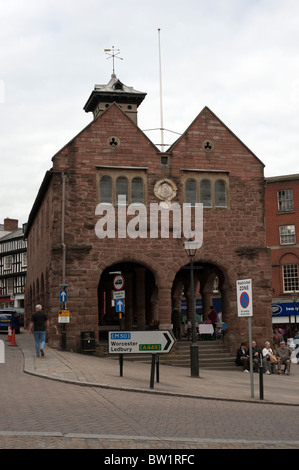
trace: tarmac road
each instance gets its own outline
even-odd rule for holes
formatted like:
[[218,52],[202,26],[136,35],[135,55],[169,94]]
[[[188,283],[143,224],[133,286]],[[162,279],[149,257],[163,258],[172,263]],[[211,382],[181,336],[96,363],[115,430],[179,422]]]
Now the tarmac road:
[[[239,393],[244,387],[242,399],[224,396],[228,388],[225,380],[222,392],[214,387],[221,388],[221,376],[217,376],[218,383],[205,371],[201,379],[188,378],[188,372],[175,367],[160,366],[161,383],[155,385],[155,390],[149,390],[149,374],[148,365],[126,364],[124,381],[119,377],[117,361],[85,356],[73,353],[56,351],[46,348],[46,357],[34,358],[33,338],[25,331],[16,337],[17,346],[11,346],[5,341],[5,364],[0,364],[0,392],[2,399],[2,407],[0,415],[0,449],[9,449],[186,449],[299,449],[298,390],[298,371],[294,365],[291,377],[265,377],[274,380],[271,385],[278,383],[278,390],[289,390],[283,396],[271,401],[251,400],[248,379],[240,370],[230,375],[230,388],[234,389],[234,380]],[[202,396],[207,391],[199,389],[201,383],[213,385],[214,396]],[[99,373],[103,384],[93,381]],[[181,387],[175,387],[176,382],[182,382]],[[141,369],[147,379],[142,377]],[[189,379],[193,385],[190,390]],[[293,377],[293,382],[286,382]]]

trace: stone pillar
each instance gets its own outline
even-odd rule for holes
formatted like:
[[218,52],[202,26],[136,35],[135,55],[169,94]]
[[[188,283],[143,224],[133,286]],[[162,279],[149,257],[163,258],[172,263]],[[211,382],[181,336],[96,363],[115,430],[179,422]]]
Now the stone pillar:
[[137,326],[138,330],[144,330],[145,328],[145,312],[146,314],[145,307],[145,267],[141,266],[135,268],[136,278],[136,298],[137,320]]
[[167,287],[168,286],[163,286],[159,288],[159,320],[160,324],[159,328],[162,329],[170,329],[171,327],[171,286]]
[[133,313],[132,292],[132,273],[128,273],[125,277],[125,326],[127,330],[132,330],[132,317]]

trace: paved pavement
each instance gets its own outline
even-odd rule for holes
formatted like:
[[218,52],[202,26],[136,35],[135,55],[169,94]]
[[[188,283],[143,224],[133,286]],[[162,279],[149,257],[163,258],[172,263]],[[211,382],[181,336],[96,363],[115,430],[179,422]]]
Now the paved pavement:
[[142,363],[124,358],[123,374],[121,378],[118,358],[103,358],[66,351],[59,351],[46,346],[44,357],[35,357],[34,337],[24,330],[16,336],[17,346],[23,351],[24,359],[24,372],[49,379],[87,386],[136,391],[144,393],[151,393],[198,398],[205,398],[210,399],[291,405],[299,405],[299,364],[291,364],[291,375],[263,375],[263,398],[261,400],[259,374],[253,374],[253,394],[252,391],[251,374],[245,373],[238,367],[235,371],[216,371],[200,368],[200,378],[191,377],[189,368],[170,366],[159,363],[159,382],[155,379],[154,388],[150,388],[150,381],[151,367],[150,363]]

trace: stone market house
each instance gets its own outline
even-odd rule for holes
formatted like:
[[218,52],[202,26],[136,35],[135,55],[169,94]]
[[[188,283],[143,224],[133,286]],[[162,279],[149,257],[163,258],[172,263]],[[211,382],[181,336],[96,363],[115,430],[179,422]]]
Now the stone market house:
[[[124,278],[125,302],[124,329],[146,329],[154,326],[170,330],[172,306],[180,307],[182,295],[187,302],[187,316],[191,318],[190,271],[184,269],[190,261],[184,250],[185,234],[175,232],[176,221],[169,217],[169,238],[162,238],[160,230],[157,239],[150,236],[150,218],[142,235],[133,238],[126,235],[126,226],[117,218],[120,210],[145,207],[149,215],[151,205],[176,203],[181,209],[184,203],[203,203],[203,242],[194,259],[195,286],[201,297],[203,318],[207,317],[216,287],[221,299],[222,320],[229,325],[225,339],[233,354],[242,340],[248,341],[248,318],[239,318],[236,295],[236,280],[251,278],[253,287],[253,306],[252,335],[260,343],[272,337],[271,320],[271,267],[269,251],[266,247],[264,217],[264,165],[227,127],[209,108],[205,107],[167,152],[161,152],[137,125],[137,109],[146,95],[125,85],[113,74],[108,85],[96,85],[84,108],[86,112],[92,112],[94,119],[52,158],[53,166],[45,175],[30,214],[26,234],[28,241],[28,261],[26,295],[26,312],[33,311],[35,304],[41,303],[50,317],[49,345],[61,348],[62,325],[58,320],[58,311],[63,307],[58,296],[62,286],[67,284],[67,308],[70,312],[70,322],[65,325],[67,350],[81,351],[81,332],[93,331],[97,340],[107,325],[118,326],[118,314],[112,305],[113,273],[121,273]],[[103,221],[105,204],[115,212],[115,237],[98,238],[95,227],[107,228]],[[134,217],[130,211],[125,221],[127,225]],[[117,198],[126,195],[125,207]],[[141,227],[135,224],[136,235]]]

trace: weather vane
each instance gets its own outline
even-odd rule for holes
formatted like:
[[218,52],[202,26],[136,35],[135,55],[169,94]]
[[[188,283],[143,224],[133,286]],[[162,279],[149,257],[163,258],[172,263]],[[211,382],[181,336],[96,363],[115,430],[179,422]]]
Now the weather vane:
[[[117,56],[120,54],[120,49],[115,49],[113,45],[112,48],[113,49],[104,49],[104,51],[109,57],[106,58],[109,59],[112,57],[113,61],[113,74],[115,74],[115,66],[114,68],[115,62],[115,58],[118,58],[119,60],[123,60],[123,58]],[[119,52],[116,52],[117,51]]]

